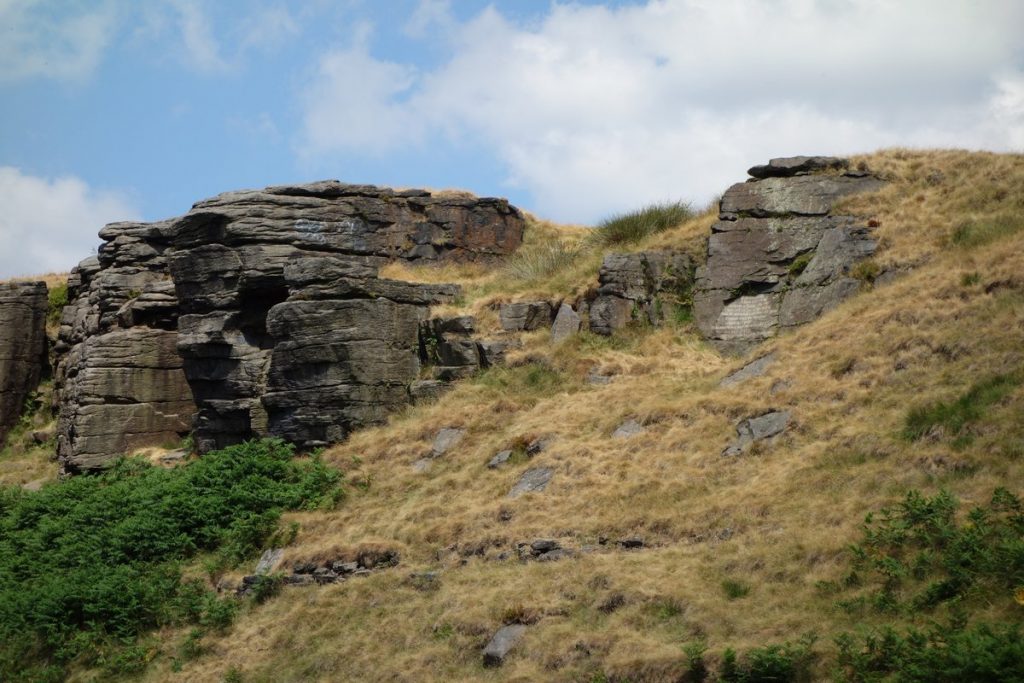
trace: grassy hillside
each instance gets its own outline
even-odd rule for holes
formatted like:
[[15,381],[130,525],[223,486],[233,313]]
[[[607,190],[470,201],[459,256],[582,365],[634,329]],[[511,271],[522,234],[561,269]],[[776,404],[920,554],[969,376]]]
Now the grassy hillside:
[[[979,623],[1019,624],[1024,613],[1024,524],[1011,495],[1024,496],[1024,155],[891,150],[855,159],[892,181],[881,192],[849,199],[843,208],[871,218],[881,245],[874,260],[857,270],[868,284],[883,270],[901,274],[873,285],[823,318],[754,350],[751,359],[773,351],[777,359],[765,375],[725,389],[718,382],[746,360],[723,357],[704,343],[685,319],[658,329],[636,327],[608,339],[584,334],[553,348],[545,332],[531,333],[506,367],[485,371],[431,404],[418,405],[324,453],[323,460],[343,471],[348,495],[337,509],[285,514],[300,527],[285,564],[351,555],[365,549],[395,549],[400,565],[336,585],[286,588],[276,597],[242,614],[225,632],[205,635],[184,663],[178,654],[189,630],[168,626],[152,644],[146,681],[539,680],[700,680],[701,665],[739,681],[790,664],[814,679],[886,666],[863,638],[872,628],[897,627],[884,649],[890,661],[930,652],[927,639],[900,644],[908,628],[966,626],[965,641],[942,651],[998,653],[1012,664],[1021,660],[1013,631],[971,632]],[[701,254],[714,212],[703,212],[675,227],[628,245],[604,246],[581,230],[532,221],[523,252],[501,267],[388,268],[390,278],[462,282],[466,295],[458,306],[496,334],[495,302],[516,298],[571,297],[593,287],[603,252],[670,246]],[[734,459],[721,456],[740,420],[773,409],[792,411],[792,424],[782,436]],[[526,634],[500,669],[483,668],[481,649],[503,623],[528,623]],[[579,552],[558,562],[519,561],[514,546],[544,537]],[[461,443],[422,472],[412,466],[444,426],[468,430]],[[555,472],[545,492],[506,496],[523,471],[548,466]],[[484,466],[496,451],[514,449],[511,465],[493,471]],[[610,437],[629,418],[644,424],[644,431],[627,439]],[[551,438],[545,451],[528,461],[522,447],[539,437]],[[77,670],[74,680],[103,678],[93,670]],[[409,578],[416,572],[438,572],[436,582]],[[617,541],[640,538],[644,547],[626,550]],[[613,378],[606,385],[587,382],[594,373]],[[866,514],[903,504],[888,516]]]

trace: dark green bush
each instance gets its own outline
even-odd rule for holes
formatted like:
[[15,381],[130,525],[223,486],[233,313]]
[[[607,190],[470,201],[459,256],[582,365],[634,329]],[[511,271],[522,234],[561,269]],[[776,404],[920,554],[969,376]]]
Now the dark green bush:
[[1019,625],[994,625],[981,624],[968,628],[955,624],[946,627],[933,626],[926,631],[909,628],[902,634],[891,628],[858,636],[844,634],[836,638],[838,649],[838,678],[851,682],[898,681],[929,683],[957,683],[969,681],[1004,682],[1009,683],[1024,680],[1024,642]]
[[689,203],[678,201],[653,204],[641,209],[612,217],[603,221],[596,226],[590,238],[592,242],[600,246],[615,246],[635,243],[650,235],[672,228],[690,219],[695,215]]
[[974,594],[1003,595],[1008,601],[1016,588],[1024,587],[1024,507],[1018,498],[1005,489],[995,490],[989,504],[973,508],[963,520],[957,520],[958,500],[945,490],[931,497],[912,490],[899,505],[867,517],[863,529],[864,537],[861,543],[852,547],[853,571],[841,582],[845,588],[867,588],[867,594],[839,603],[849,609],[870,605],[880,611],[915,611],[961,602]]
[[815,638],[811,636],[806,636],[798,642],[770,645],[748,651],[742,657],[730,648],[725,649],[719,679],[724,683],[795,683],[811,680],[810,668],[815,656],[812,649]]
[[0,488],[0,681],[59,680],[62,668],[80,657],[92,663],[120,661],[119,668],[131,668],[138,657],[129,649],[142,632],[168,624],[193,623],[221,629],[230,623],[235,607],[220,600],[199,581],[182,581],[181,565],[200,553],[220,553],[227,565],[253,555],[276,529],[281,511],[316,506],[337,500],[339,474],[317,460],[293,460],[291,447],[278,440],[263,440],[223,449],[177,469],[159,469],[139,460],[122,460],[103,475],[78,477],[32,492],[11,488]]

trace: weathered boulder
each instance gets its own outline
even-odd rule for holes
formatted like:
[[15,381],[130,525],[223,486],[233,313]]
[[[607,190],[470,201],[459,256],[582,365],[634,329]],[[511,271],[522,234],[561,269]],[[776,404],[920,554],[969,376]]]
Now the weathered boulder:
[[525,633],[527,626],[520,624],[512,624],[504,626],[497,631],[483,651],[483,662],[485,666],[490,667],[501,666],[512,649],[519,641]]
[[[115,223],[103,229],[98,258],[84,261],[70,278],[71,301],[62,324],[58,389],[63,403],[59,447],[69,470],[94,465],[144,441],[165,440],[169,431],[193,429],[200,453],[257,436],[280,436],[307,448],[341,440],[353,429],[379,422],[418,391],[435,395],[437,387],[413,387],[420,379],[421,328],[429,305],[453,300],[457,286],[414,284],[378,278],[378,269],[392,258],[416,262],[444,259],[477,260],[508,254],[522,242],[523,215],[505,201],[325,182],[228,193],[197,203],[187,215],[160,223]],[[173,350],[158,357],[141,349],[149,365],[133,369],[131,380],[103,371],[108,345],[120,350],[127,340],[140,343],[151,336],[154,348]],[[480,367],[478,342],[460,337],[473,322],[460,319],[438,333],[455,336],[440,351],[451,368]],[[155,410],[162,420],[134,407],[131,438],[111,419],[104,433],[92,434],[88,411],[115,412],[143,404],[174,406],[171,415]],[[93,392],[100,377],[117,385],[112,391]],[[78,368],[94,368],[82,384]],[[167,389],[154,394],[155,384]]]
[[775,361],[775,353],[770,353],[753,360],[743,366],[725,377],[720,381],[719,386],[724,388],[734,386],[750,379],[763,376]]
[[575,335],[579,332],[581,325],[581,318],[572,307],[567,304],[563,303],[560,307],[551,328],[551,339],[553,343],[559,343]]
[[517,482],[510,491],[508,495],[512,498],[518,497],[526,493],[544,491],[552,479],[554,472],[551,468],[542,467],[540,468],[532,468],[523,473]]
[[791,420],[791,413],[787,411],[773,411],[740,421],[736,429],[738,438],[724,450],[723,455],[730,456],[740,455],[756,443],[777,436],[785,430]]
[[644,321],[657,325],[665,314],[667,305],[681,305],[688,295],[693,283],[694,266],[691,258],[685,253],[670,251],[652,251],[626,254],[612,254],[605,257],[599,272],[599,286],[596,296],[589,306],[589,330],[597,334],[608,335],[634,321]]
[[725,193],[720,205],[719,221],[712,226],[705,265],[697,270],[694,298],[695,319],[703,335],[724,352],[742,353],[780,331],[811,321],[858,290],[862,283],[851,275],[853,265],[872,254],[877,246],[866,223],[857,217],[831,214],[833,203],[846,195],[880,189],[884,182],[864,172],[838,174],[845,166],[843,161],[828,158],[802,157],[772,160],[768,166],[752,168],[762,179],[734,185]]
[[48,310],[48,292],[44,282],[16,282],[0,284],[0,447],[11,428],[17,424],[23,410],[26,398],[36,389],[43,374],[47,361],[46,319]]

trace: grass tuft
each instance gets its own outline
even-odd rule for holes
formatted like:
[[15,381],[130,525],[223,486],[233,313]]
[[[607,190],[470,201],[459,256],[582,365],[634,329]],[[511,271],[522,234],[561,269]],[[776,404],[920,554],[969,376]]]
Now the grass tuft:
[[608,218],[597,225],[587,241],[599,247],[609,247],[633,244],[647,237],[677,226],[694,217],[695,213],[689,203],[680,201],[653,204],[641,209]]
[[907,414],[902,434],[904,438],[911,441],[919,439],[930,433],[933,429],[940,428],[949,435],[960,438],[959,446],[966,445],[969,435],[964,434],[966,427],[984,416],[987,408],[1004,399],[1020,382],[1020,377],[1016,374],[1001,374],[990,377],[975,384],[964,394],[952,402],[940,401],[914,408]]

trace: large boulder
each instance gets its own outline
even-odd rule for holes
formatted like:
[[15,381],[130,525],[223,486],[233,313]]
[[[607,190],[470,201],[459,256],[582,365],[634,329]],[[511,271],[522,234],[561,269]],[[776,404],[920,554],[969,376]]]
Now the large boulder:
[[48,308],[48,292],[44,282],[16,282],[0,284],[0,447],[13,425],[17,424],[23,410],[26,398],[35,390],[46,366],[47,347],[45,326]]
[[845,171],[847,162],[827,157],[797,157],[789,159],[774,159],[766,166],[750,169],[757,179],[734,185],[723,195],[718,222],[713,225],[707,249],[707,263],[697,271],[694,295],[694,312],[698,327],[711,342],[724,352],[741,353],[782,330],[809,322],[857,291],[862,283],[850,274],[855,263],[872,255],[877,245],[866,222],[854,216],[832,214],[834,202],[854,193],[878,190],[884,182],[866,173]]
[[[200,452],[259,436],[280,436],[308,448],[341,440],[353,429],[382,421],[392,411],[411,400],[410,387],[419,381],[421,332],[430,305],[453,300],[459,291],[456,286],[414,284],[378,278],[378,269],[389,261],[480,260],[511,253],[522,242],[523,215],[504,200],[326,182],[228,193],[197,203],[187,215],[160,223],[115,223],[103,229],[98,257],[83,262],[70,278],[71,301],[61,327],[59,389],[62,405],[59,450],[68,470],[97,466],[123,449],[167,440],[170,434],[193,429]],[[149,405],[163,420],[155,420],[145,408],[133,407],[130,440],[109,422],[104,433],[91,412]],[[453,333],[444,356],[455,367],[480,367],[476,342]],[[126,369],[126,377],[108,371],[107,360],[129,343],[140,344],[135,353],[146,366]],[[166,389],[156,396],[151,389],[158,385]]]

